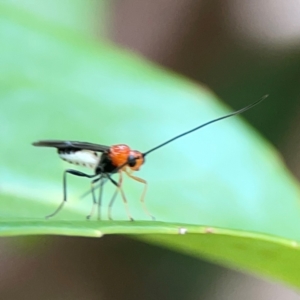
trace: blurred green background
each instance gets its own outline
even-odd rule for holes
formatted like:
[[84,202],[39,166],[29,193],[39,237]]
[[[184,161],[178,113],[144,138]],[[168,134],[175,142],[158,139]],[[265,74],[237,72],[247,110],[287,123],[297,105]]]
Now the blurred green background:
[[[3,15],[7,16],[9,11],[31,14],[51,26],[55,25],[63,42],[73,35],[72,41],[74,45],[77,36],[87,36],[91,44],[106,40],[136,53],[208,87],[230,106],[239,108],[258,99],[266,93],[271,95],[269,103],[247,113],[244,117],[270,141],[282,154],[288,166],[296,176],[300,176],[298,158],[299,143],[298,132],[299,66],[300,5],[293,1],[265,3],[258,1],[243,3],[236,1],[139,1],[135,0],[113,1],[65,1],[4,1],[6,5],[1,7]],[[1,270],[0,293],[3,299],[157,299],[258,299],[298,299],[297,295],[286,288],[217,266],[128,238],[111,236],[97,240],[78,238],[1,239]],[[30,68],[18,57],[8,58],[12,72],[19,70],[28,75],[28,83],[16,75],[14,83],[21,88],[12,94],[4,73],[1,79],[2,91],[6,101],[2,108],[2,140],[1,162],[6,178],[16,179],[16,173],[11,173],[7,166],[11,166],[20,171],[18,180],[23,182],[21,192],[34,198],[40,190],[47,189],[52,181],[50,198],[59,198],[61,190],[51,178],[60,174],[62,164],[56,160],[53,151],[27,148],[23,153],[34,153],[34,162],[26,160],[26,166],[31,175],[22,173],[23,165],[22,155],[15,141],[25,141],[42,138],[59,138],[84,140],[87,132],[94,137],[105,136],[107,145],[119,142],[120,137],[141,150],[147,150],[169,137],[170,132],[181,133],[183,122],[174,123],[175,110],[163,111],[158,107],[153,123],[155,134],[142,122],[149,111],[142,102],[154,103],[155,92],[137,102],[140,90],[136,89],[132,100],[126,97],[120,99],[123,90],[134,84],[139,87],[143,82],[123,82],[109,101],[117,101],[115,109],[119,111],[117,123],[112,120],[118,130],[95,123],[98,113],[91,102],[81,102],[82,98],[94,92],[95,83],[90,81],[91,67],[84,73],[72,75],[73,84],[50,72],[42,78],[34,67]],[[39,61],[51,70],[51,57],[58,59],[61,69],[66,71],[93,64],[93,59],[77,53],[83,59],[73,66],[64,61],[64,53],[57,53],[53,48],[48,62]],[[153,166],[154,161],[164,161],[166,166],[174,166],[174,156],[166,159],[164,154],[158,152],[156,157],[144,167],[153,168],[145,175],[152,186],[166,175]],[[34,37],[27,41],[25,33],[23,43],[30,46],[19,49],[20,53],[26,52],[38,65],[39,53],[48,49],[36,49]],[[50,116],[52,99],[61,99],[61,109],[53,112],[54,118],[41,115],[37,124],[33,112],[48,111]],[[149,73],[140,75],[169,94],[168,88],[159,84],[164,77],[158,79],[149,67]],[[1,48],[13,49],[14,32],[13,28],[1,36],[7,38],[1,41]],[[23,187],[43,169],[48,170],[37,183],[37,192]],[[190,117],[192,121],[214,113],[203,103],[203,116],[197,113],[196,109],[182,107],[182,111],[192,109],[195,115]],[[221,148],[224,141],[218,139],[215,149],[204,150],[203,169],[209,152],[227,151]],[[49,98],[39,104],[31,101],[32,91],[44,97],[47,90]],[[65,135],[70,132],[68,121],[73,118],[87,121],[80,124],[75,124],[73,136]],[[109,90],[110,74],[106,73],[99,86],[99,90]],[[180,97],[187,97],[186,92],[180,93],[181,86],[178,81],[178,90],[174,91],[173,103],[179,103]],[[66,111],[70,90],[74,93],[72,101],[81,105]],[[133,75],[138,68],[135,63],[124,65],[124,72]],[[21,206],[17,214],[25,216],[33,212],[29,206],[26,211]],[[184,144],[192,143],[195,138],[191,136],[185,143],[176,147],[184,152]],[[214,135],[221,130],[227,130],[223,124],[209,132]],[[17,128],[6,132],[5,124],[14,123]],[[113,53],[102,60],[110,64],[115,58]],[[163,208],[153,213],[160,219],[164,218]],[[20,100],[17,105],[9,105],[9,97]],[[85,185],[75,186],[74,198]],[[139,216],[139,205],[131,207],[134,214]],[[76,208],[82,217],[83,200]],[[116,210],[116,216],[122,218],[123,207]],[[126,128],[127,124],[138,131],[128,132]],[[27,119],[18,120],[17,115],[28,115]],[[185,206],[177,204],[173,209],[182,210]],[[236,218],[235,208],[231,208],[232,218]],[[190,100],[195,101],[192,86]],[[5,119],[15,114],[15,121]],[[42,136],[50,126],[49,136]],[[41,30],[41,37],[47,29],[46,25]],[[136,199],[139,194],[138,190],[132,192]],[[5,29],[5,17],[0,25]],[[53,206],[44,209],[46,215]],[[163,118],[166,125],[160,130]],[[5,145],[14,145],[15,149],[10,149]],[[194,123],[189,124],[183,129],[189,129]],[[212,219],[203,212],[203,218]],[[157,174],[159,179],[153,179],[153,174]],[[37,169],[32,164],[41,164]],[[202,139],[208,139],[203,132]],[[182,89],[190,89],[187,84]],[[123,63],[115,60],[116,65]],[[26,90],[28,85],[34,88]],[[176,165],[180,170],[180,161]]]

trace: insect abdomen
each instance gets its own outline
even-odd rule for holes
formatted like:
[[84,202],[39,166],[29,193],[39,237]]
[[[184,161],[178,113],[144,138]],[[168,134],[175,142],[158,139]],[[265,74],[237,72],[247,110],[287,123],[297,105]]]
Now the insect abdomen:
[[61,159],[70,163],[90,168],[95,169],[99,162],[100,157],[99,157],[97,152],[95,152],[88,150],[60,150],[58,148],[58,153]]

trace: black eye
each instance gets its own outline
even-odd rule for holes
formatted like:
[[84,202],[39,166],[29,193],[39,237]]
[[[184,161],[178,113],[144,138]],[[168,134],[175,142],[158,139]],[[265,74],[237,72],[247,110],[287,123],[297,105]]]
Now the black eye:
[[127,162],[130,167],[134,167],[136,164],[136,159],[133,155],[129,155],[127,161]]

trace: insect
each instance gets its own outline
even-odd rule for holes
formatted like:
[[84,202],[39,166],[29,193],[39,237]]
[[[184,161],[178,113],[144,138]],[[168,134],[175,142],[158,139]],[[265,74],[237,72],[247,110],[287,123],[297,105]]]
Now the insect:
[[[210,124],[244,112],[252,108],[262,102],[269,95],[265,95],[259,100],[241,109],[218,118],[214,119],[176,136],[143,153],[139,151],[133,150],[128,146],[124,144],[119,144],[111,146],[107,146],[85,142],[53,140],[45,140],[34,142],[33,145],[40,147],[52,147],[56,148],[60,158],[70,163],[83,166],[88,167],[94,170],[94,174],[90,175],[74,169],[68,169],[63,172],[63,200],[56,210],[45,218],[54,217],[63,207],[67,200],[67,174],[93,179],[91,182],[91,190],[93,201],[91,213],[87,216],[88,220],[93,214],[98,202],[98,220],[100,218],[100,210],[102,194],[102,188],[105,182],[109,181],[116,186],[116,190],[109,204],[108,217],[111,220],[111,209],[115,198],[118,192],[120,192],[129,220],[133,220],[129,210],[127,200],[122,187],[123,177],[123,173],[135,180],[143,184],[144,188],[140,199],[145,213],[153,219],[155,219],[150,213],[146,207],[145,202],[145,198],[147,187],[147,181],[132,174],[139,169],[145,162],[145,157],[152,152],[178,139]],[[100,182],[100,188],[99,197],[97,202],[95,194],[95,183]],[[118,182],[111,177],[115,174],[119,174]]]

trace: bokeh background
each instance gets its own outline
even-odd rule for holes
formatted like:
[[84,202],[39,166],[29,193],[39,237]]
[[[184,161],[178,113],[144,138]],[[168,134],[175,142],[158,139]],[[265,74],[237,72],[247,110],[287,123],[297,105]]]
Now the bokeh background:
[[[255,127],[281,152],[288,166],[296,176],[300,177],[299,151],[300,147],[299,129],[300,63],[300,2],[295,0],[240,1],[236,0],[203,1],[199,0],[157,0],[149,1],[129,0],[101,1],[91,0],[11,1],[11,4],[49,21],[54,21],[59,25],[96,39],[106,39],[200,83],[204,83],[228,104],[234,107],[241,107],[267,93],[272,96],[272,104],[261,108],[264,112],[258,115],[254,110],[247,113],[246,118]],[[296,292],[277,284],[163,249],[145,244],[134,239],[112,236],[97,240],[93,239],[64,237],[29,239],[6,238],[1,240],[0,294],[2,299],[181,299],[298,299]],[[34,242],[38,249],[29,246]]]

